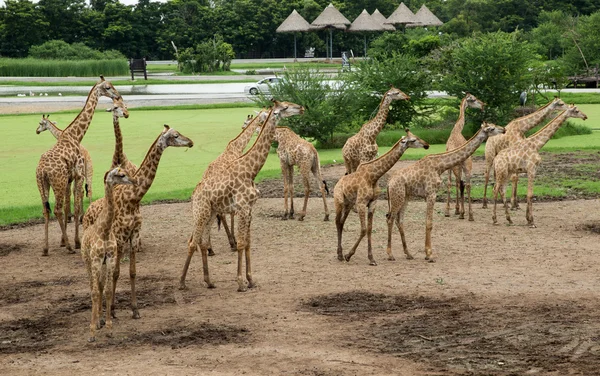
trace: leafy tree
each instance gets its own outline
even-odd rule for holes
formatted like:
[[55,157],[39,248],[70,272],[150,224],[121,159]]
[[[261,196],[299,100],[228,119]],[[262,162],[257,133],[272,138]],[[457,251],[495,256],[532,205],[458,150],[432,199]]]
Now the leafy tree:
[[79,31],[82,27],[82,14],[85,7],[85,0],[39,0],[38,6],[43,18],[51,26],[45,30],[45,37],[51,40],[63,40],[69,43],[78,42]]
[[5,7],[0,8],[0,53],[5,56],[14,57],[25,57],[31,45],[39,44],[43,42],[46,31],[50,25],[44,20],[40,11],[30,0],[5,0]]
[[435,65],[443,77],[441,84],[441,88],[450,94],[461,98],[465,92],[470,92],[486,103],[485,115],[490,120],[501,124],[507,121],[514,106],[518,101],[519,93],[526,89],[531,83],[530,73],[528,69],[531,61],[535,59],[528,43],[522,40],[520,32],[507,33],[501,32],[495,32],[472,37],[463,40],[443,49],[437,60]]
[[187,48],[180,53],[178,61],[180,66],[184,72],[188,73],[209,72],[229,70],[230,64],[235,54],[231,45],[223,41],[223,38],[217,34],[214,38],[197,44],[195,48]]
[[40,45],[32,46],[29,51],[29,57],[40,59],[76,60],[89,60],[94,59],[98,60],[109,59],[124,59],[125,57],[119,51],[111,50],[103,52],[95,50],[82,43],[77,43],[69,44],[61,40],[51,40]]

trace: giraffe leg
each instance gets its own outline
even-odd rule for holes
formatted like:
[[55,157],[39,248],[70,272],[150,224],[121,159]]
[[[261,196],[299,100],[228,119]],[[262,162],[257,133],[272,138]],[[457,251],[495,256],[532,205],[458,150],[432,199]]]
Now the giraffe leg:
[[[193,236],[194,239],[199,246],[200,247],[203,265],[203,272],[204,280],[208,288],[215,288],[215,285],[211,282],[209,273],[208,262],[208,242],[210,231],[210,227],[216,217],[215,213],[210,215],[212,216],[206,221],[202,225],[199,229],[197,228]],[[184,278],[184,276],[181,277]]]
[[488,158],[487,154],[485,160],[485,164],[484,181],[485,179],[484,185],[483,204],[482,208],[487,208],[487,191],[490,175],[490,171],[492,166],[493,158]]
[[343,228],[346,220],[351,208],[343,204],[344,203],[338,204],[337,201],[335,205],[336,213],[336,220],[335,218],[337,232],[338,242],[337,253],[339,261],[344,261],[342,245],[342,238]]
[[513,223],[510,216],[509,206],[507,201],[506,198],[506,183],[503,183],[499,188],[500,193],[503,204],[505,211],[505,215],[507,220],[510,225],[514,224]]
[[367,233],[368,253],[368,257],[371,266],[376,266],[377,264],[373,257],[372,252],[372,240],[371,238],[372,234],[373,220],[375,208],[375,200],[368,205],[367,222]]
[[179,289],[183,290],[186,289],[185,281],[188,269],[189,269],[189,265],[193,256],[194,253],[197,249],[197,245],[192,235],[188,241],[188,253],[181,277],[180,278],[180,284]]
[[447,196],[445,212],[444,213],[445,217],[450,217],[450,203],[451,199],[452,181],[452,176],[453,172],[452,169],[448,169],[447,189]]
[[231,213],[230,216],[231,234],[233,243],[230,242],[231,250],[233,252],[235,252],[237,249],[237,242],[235,236],[235,230],[234,232],[235,226],[235,220],[234,222],[235,217],[235,213]]
[[139,248],[139,237],[140,239],[139,229],[134,229],[131,240],[130,263],[130,275],[131,293],[130,302],[132,313],[132,319],[139,319],[140,317],[137,304],[136,287],[136,254]]
[[408,250],[405,234],[404,229],[404,221],[405,211],[408,204],[408,200],[405,200],[401,205],[400,209],[397,216],[397,226],[400,234],[403,247],[403,250],[407,259],[410,260],[415,259],[412,255]]
[[81,247],[80,236],[79,232],[80,222],[80,217],[82,216],[83,202],[83,177],[77,177],[74,182],[74,217],[75,233],[74,237],[75,249],[80,249]]
[[[240,211],[238,219],[238,245],[237,243],[238,259],[237,272],[238,292],[243,292],[247,291],[247,286],[246,286],[242,276],[242,270],[244,254],[246,254],[246,262],[248,263],[250,257],[249,250],[249,241],[251,214],[248,212]],[[252,279],[251,274],[251,269],[246,263],[247,279],[248,277],[248,273],[250,273],[249,283]]]
[[284,187],[284,211],[283,220],[287,220],[289,217],[288,195],[289,187],[289,175],[288,171],[289,167],[283,160],[280,160],[280,163],[282,171],[282,175]]
[[306,166],[306,164],[303,164],[300,169],[303,181],[304,189],[304,199],[303,208],[298,218],[299,221],[303,221],[306,214],[308,201],[311,190],[310,173],[310,166]]
[[528,172],[528,181],[527,202],[526,217],[528,224],[530,228],[536,228],[536,225],[534,224],[533,209],[533,195],[534,181],[536,173],[535,168],[531,168]]
[[[117,254],[113,272],[112,279],[112,302],[110,314],[111,318],[116,318],[115,308],[116,290],[117,282],[119,278],[120,274],[120,267],[121,261],[123,254],[124,249],[123,245],[118,242],[117,245]],[[107,317],[109,314],[107,311]]]
[[99,327],[99,312],[101,305],[102,300],[101,293],[99,289],[99,276],[101,265],[97,265],[99,260],[92,258],[91,273],[91,279],[92,289],[91,293],[92,307],[92,312],[90,324],[90,336],[88,340],[90,342],[95,342],[95,337],[96,331]]
[[[112,313],[113,291],[113,275],[116,268],[115,264],[116,262],[116,255],[112,255],[114,256],[107,257],[106,264],[106,285],[104,289],[105,294],[106,308],[106,315],[105,313],[106,321],[106,329],[110,331],[112,330],[112,318],[111,311]],[[109,333],[110,336],[113,333]]]
[[455,211],[455,215],[459,215],[459,219],[464,219],[464,184],[462,180],[461,168],[460,165],[455,173],[456,183],[455,181],[456,189],[456,198]]
[[48,242],[48,238],[49,222],[51,210],[48,199],[50,186],[47,179],[44,178],[43,175],[38,172],[36,175],[36,180],[42,201],[43,212],[44,222],[44,243],[42,256],[48,256],[49,245]]
[[248,223],[245,227],[247,228],[247,239],[245,248],[246,268],[246,276],[248,283],[248,288],[253,288],[257,286],[252,276],[251,261],[251,230],[250,232],[251,224],[251,211],[249,214],[249,219]]
[[512,175],[512,187],[511,206],[511,210],[515,210],[520,209],[520,207],[518,201],[517,189],[518,187],[518,173],[517,175],[516,173]]
[[64,194],[65,190],[66,180],[61,186],[59,182],[59,184],[55,191],[55,204],[54,213],[61,228],[62,236],[63,239],[68,252],[69,254],[76,253],[71,246],[68,237],[66,229],[66,222],[64,212],[65,196]]
[[[231,222],[232,224],[231,230],[227,223],[225,215],[219,215],[221,219],[221,222],[228,238],[229,244],[230,244],[230,248],[235,251],[235,239],[232,232],[233,226],[233,222]],[[231,221],[233,221],[233,213],[231,216]]]
[[434,206],[436,198],[436,194],[435,193],[427,195],[426,227],[425,246],[425,255],[426,253],[425,259],[431,262],[436,262],[432,257],[431,235],[433,224],[433,214]]
[[290,203],[289,219],[294,219],[295,210],[294,209],[294,203],[295,189],[293,179],[294,175],[294,171],[293,166],[288,166],[288,192]]
[[387,245],[386,252],[388,255],[388,260],[391,261],[395,261],[395,257],[393,256],[392,249],[392,236],[393,226],[397,216],[392,208],[390,208],[388,213],[386,215],[386,220],[388,228],[387,237]]
[[[67,222],[70,223],[72,218],[71,205],[71,185],[73,181],[69,180],[65,194],[66,205],[65,206],[65,217]],[[75,189],[75,187],[73,184],[73,189]],[[61,244],[61,247],[65,245]]]
[[367,232],[366,223],[367,205],[360,203],[356,203],[355,207],[357,207],[361,228],[359,236],[355,243],[347,255],[345,255],[345,259],[348,263],[355,252],[358,246],[366,234]]
[[[472,166],[472,159],[467,163],[466,163],[463,171],[465,178],[465,185],[467,197],[468,213],[468,221],[474,221],[473,210],[472,211],[471,188]],[[463,196],[463,217],[464,215],[464,198]]]
[[323,202],[324,210],[324,221],[329,221],[329,211],[327,203],[326,195],[326,191],[328,191],[326,183],[322,178],[319,167],[317,165],[317,171],[313,173],[318,183],[322,198]]

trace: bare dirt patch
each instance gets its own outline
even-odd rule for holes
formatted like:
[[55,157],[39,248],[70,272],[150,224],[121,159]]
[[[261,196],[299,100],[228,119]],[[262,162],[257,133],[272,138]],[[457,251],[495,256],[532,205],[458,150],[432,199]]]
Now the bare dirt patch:
[[17,252],[21,249],[21,245],[19,244],[10,244],[0,243],[0,256],[6,256],[12,252]]

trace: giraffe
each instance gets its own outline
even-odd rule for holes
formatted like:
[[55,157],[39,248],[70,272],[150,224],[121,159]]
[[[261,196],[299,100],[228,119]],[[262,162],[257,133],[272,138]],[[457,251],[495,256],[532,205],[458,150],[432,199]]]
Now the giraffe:
[[[445,213],[446,218],[450,216],[450,207],[452,180],[452,174],[456,179],[456,188],[457,196],[456,201],[455,214],[459,214],[459,219],[464,219],[465,210],[464,207],[464,188],[466,188],[468,205],[468,221],[474,221],[472,208],[471,193],[472,157],[469,157],[459,165],[454,166],[448,171],[447,198]],[[467,107],[483,110],[484,103],[468,92],[461,102],[460,109],[460,115],[451,132],[446,145],[446,152],[460,147],[467,141],[462,133],[465,123],[465,112]],[[463,185],[462,174],[464,172],[465,179]]]
[[[336,215],[336,223],[338,244],[337,249],[338,260],[350,260],[364,236],[367,235],[368,245],[368,258],[371,265],[376,266],[377,264],[373,257],[371,241],[372,225],[376,201],[379,195],[380,190],[377,184],[379,179],[396,163],[408,148],[423,148],[428,149],[429,145],[406,129],[407,135],[402,137],[387,153],[372,161],[361,163],[356,171],[342,177],[337,183],[334,189],[334,199]],[[357,208],[361,226],[360,234],[357,240],[347,255],[343,256],[342,241],[343,227],[350,211],[353,207]],[[365,224],[365,214],[368,218]]]
[[385,124],[389,111],[392,100],[409,100],[411,97],[393,86],[383,95],[377,115],[372,119],[363,125],[359,132],[348,139],[342,149],[342,152],[346,168],[346,174],[353,173],[361,162],[367,162],[376,158],[378,150],[376,142],[376,138],[383,128]]
[[[55,145],[42,155],[36,169],[36,180],[42,201],[45,224],[45,238],[42,256],[48,256],[48,230],[50,215],[49,194],[52,187],[55,197],[54,213],[62,231],[61,245],[65,245],[69,253],[74,253],[67,234],[67,223],[66,219],[67,213],[65,202],[69,179],[75,173],[75,201],[74,210],[75,218],[79,218],[82,205],[83,192],[82,187],[83,170],[79,167],[83,166],[83,159],[80,149],[80,143],[88,129],[100,96],[104,96],[115,99],[121,96],[111,83],[100,76],[100,81],[91,89],[84,106],[82,110],[68,127],[63,132]],[[75,220],[75,248],[80,249],[79,228],[79,220]]]
[[115,138],[115,149],[113,155],[111,166],[113,168],[121,166],[129,176],[133,176],[137,171],[138,167],[128,159],[126,155],[123,151],[123,139],[120,127],[120,122],[119,118],[123,117],[128,118],[129,115],[125,104],[123,102],[121,97],[117,99],[113,100],[113,106],[106,111],[112,113]]
[[[142,217],[140,211],[140,202],[151,186],[156,175],[159,163],[164,150],[169,147],[193,147],[193,141],[183,135],[174,129],[165,124],[162,132],[151,146],[140,166],[132,178],[136,181],[136,185],[120,186],[114,190],[116,213],[112,228],[117,240],[117,265],[113,277],[113,297],[112,314],[114,318],[114,292],[120,273],[120,262],[124,254],[125,245],[130,245],[130,262],[131,306],[133,319],[140,319],[137,303],[135,284],[136,276],[136,254],[139,250],[140,240],[140,231],[142,223]],[[93,202],[86,212],[83,222],[84,230],[95,223],[106,204],[104,197]]]
[[[264,124],[269,112],[263,109],[255,118],[249,114],[242,127],[242,131],[235,138],[230,141],[223,152],[212,162],[208,165],[201,179],[204,180],[215,174],[220,174],[230,163],[241,155],[248,144],[252,136]],[[230,213],[231,231],[223,215],[219,214],[217,216],[218,224],[222,223],[227,235],[231,250],[236,252],[236,242],[234,232],[234,213]],[[209,237],[209,241],[208,256],[215,256]],[[196,194],[196,189],[193,194]]]
[[[305,109],[301,106],[293,103],[273,100],[273,105],[265,124],[261,129],[257,139],[251,148],[241,156],[230,163],[221,173],[200,182],[192,199],[192,209],[194,220],[194,230],[188,241],[188,253],[180,280],[180,289],[186,289],[185,279],[193,253],[199,248],[202,256],[204,280],[209,288],[216,287],[210,280],[207,255],[210,226],[218,214],[234,213],[238,216],[237,227],[237,239],[238,263],[237,273],[238,291],[243,292],[250,288],[255,287],[251,271],[250,234],[251,216],[252,208],[258,197],[258,192],[254,184],[254,179],[266,161],[278,121],[282,118],[303,114]],[[247,288],[242,277],[242,259],[245,254],[246,265],[246,278],[248,282]]]
[[[497,137],[492,138],[486,143],[485,150],[485,177],[483,201],[483,208],[487,208],[487,189],[490,175],[490,171],[493,165],[493,160],[500,151],[506,148],[511,144],[524,139],[525,133],[541,123],[545,118],[549,116],[555,111],[562,111],[567,110],[568,106],[559,98],[554,98],[553,100],[532,113],[514,120],[505,126],[506,133]],[[512,176],[513,182],[512,207],[514,209],[518,208],[518,202],[516,198],[518,175]]]
[[[83,157],[84,165],[76,167],[84,172],[86,197],[87,197],[90,204],[92,199],[92,190],[93,168],[92,160],[88,150],[82,145],[80,145],[80,151]],[[47,130],[58,140],[63,131],[62,129],[58,128],[57,123],[49,120],[49,115],[42,115],[42,119],[40,121],[36,130],[36,134],[39,134]],[[71,207],[70,202],[71,184],[75,177],[73,173],[69,180],[65,201],[67,211],[66,218],[69,223],[71,220]],[[82,214],[84,212],[80,209]]]
[[106,308],[106,328],[110,331],[112,327],[111,311],[113,288],[113,276],[117,260],[117,245],[116,238],[111,229],[115,214],[115,209],[113,191],[114,186],[120,184],[128,185],[135,184],[134,180],[127,175],[123,168],[117,167],[107,172],[104,179],[106,204],[105,210],[100,215],[97,222],[93,225],[86,228],[83,233],[81,254],[85,263],[90,283],[92,306],[92,312],[90,326],[90,336],[88,341],[95,341],[96,329],[101,328],[100,317],[102,305],[102,297],[105,296]]
[[536,171],[541,159],[539,151],[549,140],[565,121],[569,117],[579,118],[586,120],[587,116],[574,105],[570,105],[568,108],[537,132],[529,137],[511,144],[506,148],[499,152],[494,160],[495,181],[494,190],[493,224],[497,224],[496,210],[498,193],[500,193],[505,209],[505,213],[508,224],[513,225],[505,197],[505,191],[508,178],[522,172],[526,172],[528,180],[527,205],[526,216],[529,227],[535,228],[532,203],[533,195],[533,189]]
[[408,259],[413,259],[407,248],[403,223],[405,212],[410,196],[425,197],[427,203],[426,216],[425,259],[433,262],[431,246],[431,235],[433,224],[433,211],[438,189],[442,181],[440,176],[451,167],[461,163],[474,153],[477,148],[489,137],[504,133],[504,128],[484,122],[478,132],[468,141],[459,148],[443,153],[428,155],[412,165],[394,172],[388,183],[388,204],[389,210],[387,214],[388,236],[387,252],[389,261],[395,260],[391,250],[393,224],[396,222],[400,233],[405,254]]
[[[278,142],[277,153],[280,160],[284,185],[284,201],[285,211],[283,219],[294,218],[294,207],[293,203],[294,191],[293,177],[294,171],[294,165],[298,166],[303,178],[304,190],[305,195],[303,208],[298,218],[302,222],[306,214],[308,199],[310,194],[311,176],[311,172],[317,182],[322,196],[325,214],[323,221],[329,221],[329,211],[327,205],[326,196],[329,192],[326,182],[322,179],[319,157],[316,148],[309,142],[300,137],[288,127],[277,127],[275,133],[274,140]],[[288,196],[291,205],[288,211]]]

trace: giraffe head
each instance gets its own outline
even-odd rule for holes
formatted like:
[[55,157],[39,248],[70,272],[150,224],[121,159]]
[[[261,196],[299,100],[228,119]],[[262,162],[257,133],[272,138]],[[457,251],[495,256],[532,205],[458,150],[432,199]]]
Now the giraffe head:
[[124,103],[122,97],[118,97],[120,98],[113,99],[113,105],[112,107],[107,109],[106,111],[108,112],[112,112],[114,116],[128,118],[129,116],[128,108],[127,107]]
[[259,112],[255,118],[256,125],[255,134],[259,134],[262,127],[266,121],[269,116],[270,112],[270,110],[266,109],[264,109]]
[[406,128],[405,130],[407,134],[407,135],[402,137],[402,143],[407,145],[408,148],[422,148],[427,149],[429,148],[429,144],[412,133]]
[[119,166],[105,173],[104,182],[112,186],[118,184],[127,185],[136,185],[136,181],[131,177],[128,176],[125,171]]
[[98,96],[103,96],[108,97],[114,100],[120,98],[121,96],[119,92],[116,89],[110,82],[105,80],[103,76],[100,76],[101,81],[96,84],[95,87]]
[[252,123],[254,119],[253,115],[248,115],[246,119],[243,124],[242,129],[246,129],[247,126]]
[[484,110],[483,109],[485,105],[485,103],[480,100],[473,95],[474,94],[466,93],[465,99],[466,101],[467,107],[471,108],[480,109]]
[[490,123],[484,121],[481,126],[481,127],[480,131],[484,133],[487,137],[491,137],[497,135],[506,133],[504,127],[501,127],[494,124]]
[[582,112],[573,104],[571,104],[570,106],[569,104],[567,111],[567,115],[568,117],[579,118],[585,120],[587,119],[587,115],[586,115]]
[[193,147],[193,141],[180,133],[174,129],[170,128],[166,123],[164,129],[158,141],[158,146],[163,150],[170,146],[175,147]]
[[49,115],[42,115],[42,120],[40,120],[39,124],[36,130],[36,134],[40,134],[42,132],[50,129],[51,125],[56,125],[56,122],[53,122],[49,120]]
[[290,102],[283,101],[281,102],[273,99],[274,106],[272,110],[274,115],[279,119],[287,118],[288,117],[303,114],[305,110],[303,106]]
[[552,101],[550,105],[550,109],[556,111],[564,111],[568,110],[569,106],[561,99],[557,97],[555,97],[553,101]]
[[393,100],[409,100],[410,96],[398,89],[392,86],[391,87],[384,95],[384,99]]

